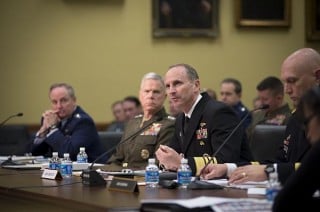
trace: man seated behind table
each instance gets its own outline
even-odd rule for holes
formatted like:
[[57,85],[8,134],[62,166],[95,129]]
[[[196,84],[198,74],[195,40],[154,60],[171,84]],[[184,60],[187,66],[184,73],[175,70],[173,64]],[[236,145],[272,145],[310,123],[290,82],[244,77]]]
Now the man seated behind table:
[[[230,183],[242,183],[248,181],[263,181],[268,179],[269,172],[277,172],[281,183],[284,183],[291,174],[299,167],[301,160],[303,160],[309,151],[310,147],[309,141],[307,140],[305,128],[302,128],[295,112],[294,111],[288,122],[285,133],[285,138],[279,150],[277,160],[272,164],[261,164],[253,163],[252,165],[238,164],[210,164],[202,171],[204,179],[211,179],[216,177],[220,177],[228,175]],[[312,87],[320,84],[320,55],[316,50],[309,48],[302,48],[294,52],[285,59],[281,67],[281,78],[284,82],[285,91],[289,96],[294,106],[297,106],[302,95],[303,95]]]
[[269,108],[265,110],[259,110],[253,113],[253,119],[251,124],[248,129],[249,135],[251,135],[256,125],[262,124],[273,125],[286,125],[290,116],[291,116],[291,111],[288,104],[284,102],[284,89],[283,84],[279,78],[271,76],[264,79],[258,84],[256,88],[258,92],[258,96],[260,100],[262,105],[269,105]]
[[[76,161],[76,157],[79,151],[80,147],[85,147],[89,162],[93,161],[104,152],[103,146],[99,139],[96,127],[93,120],[81,107],[76,104],[76,98],[74,90],[71,86],[65,83],[58,83],[51,85],[49,91],[49,97],[51,104],[51,109],[47,110],[42,114],[41,127],[37,133],[32,146],[32,155],[43,155],[50,158],[52,152],[58,152],[60,158],[65,153],[69,153],[71,160]],[[96,162],[106,163],[106,158],[102,158]]]
[[111,107],[114,118],[114,119],[107,128],[106,131],[109,132],[123,132],[126,120],[126,116],[123,108],[123,104],[122,101],[115,101],[112,105]]
[[[165,76],[165,83],[167,94],[174,105],[183,112],[177,117],[174,136],[169,146],[161,145],[159,149],[155,152],[159,162],[165,169],[175,171],[180,167],[181,158],[186,157],[194,175],[199,175],[202,167],[210,159],[217,163],[229,162],[248,161],[253,159],[249,148],[244,129],[240,127],[221,148],[213,158],[209,158],[221,147],[222,144],[239,123],[239,119],[233,109],[225,104],[214,100],[205,93],[200,93],[200,81],[197,71],[189,65],[185,64],[178,64],[170,66]],[[186,122],[185,119],[191,119]]]
[[226,78],[221,82],[220,93],[220,101],[221,101],[230,106],[234,109],[239,118],[241,119],[245,118],[245,119],[242,125],[246,130],[250,124],[252,120],[252,116],[248,110],[244,105],[241,100],[242,96],[242,86],[240,81],[236,79],[232,78]]
[[[108,161],[105,169],[109,171],[119,171],[128,168],[136,170],[145,169],[149,158],[153,158],[155,157],[154,153],[160,144],[167,144],[173,135],[174,129],[175,118],[168,116],[164,107],[164,102],[166,98],[165,87],[162,77],[160,75],[153,73],[147,73],[142,79],[140,87],[139,96],[143,111],[143,115],[136,116],[136,117],[128,122],[125,128],[124,134],[122,138],[123,143],[119,143],[115,152]],[[141,129],[142,128],[151,125],[137,135],[125,141],[124,140],[133,135]]]
[[124,98],[122,102],[123,109],[126,116],[126,121],[127,121],[134,118],[136,116],[142,114],[142,110],[140,101],[139,100],[136,96],[128,96]]

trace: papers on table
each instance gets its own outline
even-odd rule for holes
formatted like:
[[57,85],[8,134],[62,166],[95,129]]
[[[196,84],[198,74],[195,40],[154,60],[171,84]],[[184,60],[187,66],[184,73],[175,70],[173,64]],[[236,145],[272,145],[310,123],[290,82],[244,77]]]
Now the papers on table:
[[227,187],[231,188],[242,189],[247,189],[247,193],[253,195],[265,195],[267,184],[269,182],[265,181],[260,182],[250,181],[240,184],[229,184],[227,179],[219,179],[217,180],[208,180],[208,182],[209,182]]
[[[37,170],[49,168],[49,158],[45,158],[42,156],[13,156],[12,155],[11,160],[14,164],[2,165],[3,168],[13,169],[26,170],[33,169]],[[73,171],[77,171],[87,169],[90,165],[91,167],[91,163],[80,163],[74,162],[72,163],[73,167]],[[1,163],[9,159],[9,157],[7,156],[0,156],[0,163]],[[94,164],[94,167],[99,167],[104,166],[104,164]]]
[[12,161],[19,163],[26,163],[30,162],[29,163],[33,161],[33,162],[40,161],[44,160],[44,157],[42,156],[0,156],[0,163],[1,163],[9,159],[10,157]]
[[215,184],[221,185],[227,187],[241,189],[258,188],[266,188],[267,184],[267,181],[257,182],[253,181],[249,181],[241,184],[229,184],[227,179],[220,179],[216,180],[209,180],[206,182],[211,182]]

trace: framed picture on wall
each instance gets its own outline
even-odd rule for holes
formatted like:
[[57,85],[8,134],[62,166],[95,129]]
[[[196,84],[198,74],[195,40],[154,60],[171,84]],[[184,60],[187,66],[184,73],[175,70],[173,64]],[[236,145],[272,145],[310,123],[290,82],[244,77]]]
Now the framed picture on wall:
[[235,6],[235,13],[236,25],[240,27],[289,27],[291,23],[291,0],[234,0]]
[[154,37],[216,37],[218,32],[218,0],[152,0],[152,32]]
[[320,40],[320,0],[305,0],[305,11],[306,17],[305,15],[306,31],[306,36],[307,40],[311,41]]

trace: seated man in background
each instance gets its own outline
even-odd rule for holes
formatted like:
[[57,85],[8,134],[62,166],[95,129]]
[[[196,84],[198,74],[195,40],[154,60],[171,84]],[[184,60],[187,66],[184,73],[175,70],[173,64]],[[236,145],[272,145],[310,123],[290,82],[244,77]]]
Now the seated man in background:
[[114,115],[114,121],[111,122],[109,126],[108,126],[106,131],[111,132],[122,132],[124,131],[124,127],[126,120],[126,116],[123,108],[122,101],[117,101],[113,103],[111,107],[113,115]]
[[210,89],[205,89],[205,91],[212,99],[217,100],[217,95],[215,91],[215,90],[208,88]]
[[[209,179],[229,175],[229,183],[242,183],[248,181],[263,181],[268,179],[268,173],[277,171],[281,183],[284,183],[287,179],[295,170],[306,155],[310,148],[310,142],[307,140],[305,128],[301,127],[301,124],[297,117],[296,113],[294,111],[288,122],[285,133],[285,138],[281,147],[279,147],[279,153],[275,162],[270,164],[260,164],[246,165],[245,163],[231,164],[210,164],[204,168],[202,177],[205,179]],[[281,69],[281,78],[284,82],[285,92],[288,94],[292,101],[294,106],[297,106],[302,95],[306,93],[312,87],[320,84],[320,54],[312,48],[303,48],[296,51],[287,57],[282,64]]]
[[178,64],[170,66],[165,76],[165,83],[167,94],[175,107],[182,111],[177,118],[175,128],[174,136],[169,145],[170,146],[161,145],[159,149],[155,152],[159,162],[166,170],[176,171],[180,165],[181,158],[186,157],[194,175],[199,175],[200,171],[204,164],[212,160],[216,163],[232,162],[249,161],[253,159],[246,139],[245,132],[241,127],[231,136],[225,144],[222,144],[239,123],[239,119],[233,109],[223,103],[214,100],[205,93],[200,93],[200,81],[196,70],[188,64]]
[[[45,111],[42,115],[41,126],[35,137],[32,147],[32,155],[43,155],[50,158],[52,152],[58,152],[58,156],[62,158],[64,153],[69,153],[71,160],[76,161],[76,157],[79,151],[80,147],[84,147],[88,156],[88,161],[91,162],[104,152],[103,146],[99,139],[96,127],[93,120],[81,107],[76,105],[76,98],[74,90],[71,86],[65,83],[52,84],[49,91],[49,98],[51,102],[51,109]],[[102,158],[97,162],[106,163],[106,158]]]
[[236,112],[241,121],[246,115],[247,117],[244,121],[242,126],[243,126],[245,130],[250,125],[252,118],[251,114],[248,114],[249,112],[247,108],[245,107],[241,101],[242,91],[242,87],[241,82],[233,78],[226,78],[221,82],[220,93],[220,101],[221,101],[232,107]]
[[142,114],[142,111],[141,104],[138,98],[134,96],[128,96],[124,98],[122,104],[126,117],[126,119],[127,121],[132,119],[137,116]]
[[269,105],[269,108],[264,110],[259,110],[253,113],[253,118],[251,123],[248,129],[248,135],[251,136],[256,125],[262,124],[271,125],[286,125],[290,116],[291,116],[291,111],[288,104],[284,102],[284,89],[283,84],[279,78],[271,76],[264,79],[258,84],[256,88],[258,93],[258,96],[263,106],[264,105]]
[[[143,115],[138,116],[130,120],[127,124],[123,135],[121,141],[117,147],[116,151],[107,162],[106,170],[113,171],[119,171],[128,168],[137,170],[141,169],[145,169],[149,158],[153,158],[155,157],[154,153],[160,144],[167,144],[173,135],[174,129],[175,118],[168,116],[164,108],[164,102],[166,98],[165,87],[162,77],[154,73],[147,73],[142,79],[140,87],[139,96],[143,110]],[[140,129],[143,131],[139,133]]]

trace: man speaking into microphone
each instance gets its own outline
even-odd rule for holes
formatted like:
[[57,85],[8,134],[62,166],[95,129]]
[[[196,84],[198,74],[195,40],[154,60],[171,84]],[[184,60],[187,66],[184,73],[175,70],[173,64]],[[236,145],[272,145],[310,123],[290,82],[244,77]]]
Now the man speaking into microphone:
[[252,155],[248,145],[245,132],[243,126],[238,125],[240,121],[233,109],[225,104],[212,99],[205,93],[200,93],[200,81],[197,71],[189,65],[185,64],[177,64],[170,67],[165,76],[165,83],[167,94],[172,104],[183,112],[177,117],[174,137],[169,146],[161,145],[156,154],[157,158],[162,166],[167,170],[176,171],[180,165],[181,157],[188,158],[188,162],[194,175],[199,175],[202,167],[211,161],[218,163],[248,161],[252,160]]
[[175,118],[168,116],[164,108],[164,102],[166,98],[165,87],[162,77],[160,75],[153,73],[147,73],[142,79],[139,92],[139,99],[141,103],[143,111],[143,114],[137,116],[128,122],[126,126],[121,140],[117,147],[116,151],[107,162],[107,166],[103,169],[110,171],[119,171],[123,169],[129,169],[138,170],[145,169],[149,158],[153,158],[155,157],[154,153],[160,144],[167,144],[173,136],[174,128]]

